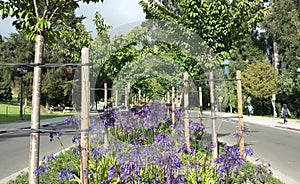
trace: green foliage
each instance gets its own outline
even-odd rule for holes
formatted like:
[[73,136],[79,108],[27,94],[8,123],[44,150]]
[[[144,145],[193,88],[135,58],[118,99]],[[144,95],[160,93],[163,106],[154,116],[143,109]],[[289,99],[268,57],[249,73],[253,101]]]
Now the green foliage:
[[240,168],[239,172],[232,176],[231,175],[232,183],[249,183],[258,184],[262,183],[269,184],[280,184],[284,183],[279,180],[279,179],[272,177],[272,174],[270,170],[268,164],[267,164],[263,162],[260,163],[260,160],[257,160],[257,164],[255,166],[253,163],[247,162]]
[[[11,0],[7,1],[0,1],[0,15],[2,19],[9,17],[15,18],[16,19],[13,23],[17,30],[21,30],[24,34],[27,39],[31,40],[35,40],[35,35],[42,35],[48,43],[55,39],[59,32],[56,28],[57,26],[64,25],[64,21],[69,19],[73,14],[69,12],[74,12],[79,6],[78,1],[61,1],[63,0],[55,1],[54,0],[48,1],[31,1],[27,0],[23,1],[19,0]],[[94,2],[98,2],[101,0],[86,0],[85,3]]]
[[254,62],[258,60],[263,60],[267,57],[265,55],[267,51],[267,45],[265,44],[265,40],[266,38],[264,33],[260,33],[259,31],[255,31],[250,35],[246,35],[243,39],[236,43],[235,43],[234,47],[230,52],[230,60],[233,62],[238,62],[245,61],[250,63]]
[[12,90],[10,84],[7,80],[6,78],[6,74],[8,74],[4,71],[8,68],[4,67],[0,67],[0,73],[3,75],[0,75],[0,101],[11,101],[12,99]]
[[0,101],[11,101],[12,99],[12,91],[10,86],[8,85],[5,86],[1,85],[1,81],[0,84],[2,87],[0,89]]
[[285,103],[289,105],[291,112],[293,112],[296,117],[300,116],[299,106],[300,102],[298,96],[300,89],[298,84],[299,82],[299,74],[297,73],[297,69],[300,65],[299,64],[300,40],[298,39],[300,35],[300,6],[299,1],[293,0],[287,0],[285,1],[279,0],[272,2],[271,10],[269,15],[267,16],[263,26],[270,39],[271,44],[269,50],[273,54],[273,49],[272,43],[276,42],[278,47],[279,61],[279,81],[277,99],[279,110],[281,107],[281,105]]
[[287,65],[287,67],[278,66],[282,70],[286,68],[289,72],[296,74],[296,70],[299,65],[299,56],[298,54],[300,50],[299,44],[300,44],[299,38],[300,34],[300,8],[299,1],[291,0],[284,1],[278,0],[279,1],[274,1],[271,7],[271,13],[266,17],[266,21],[263,25],[269,35],[272,39],[272,41],[276,41],[278,46],[279,58],[279,63]]
[[162,3],[152,0],[147,2],[143,1],[140,2],[146,14],[146,18],[166,20],[186,26],[196,32],[208,45],[214,53],[228,52],[235,41],[243,38],[245,34],[246,34],[253,30],[266,12],[262,6],[263,0],[251,1],[244,0],[242,1],[233,1],[230,3],[224,0],[210,1],[212,0],[199,0],[177,1],[169,1],[170,4]]
[[[13,33],[9,35],[9,37],[4,39],[2,43],[0,43],[0,50],[1,50],[0,54],[1,62],[7,64],[27,64],[32,62],[34,58],[34,47],[33,43],[25,39],[21,34],[17,33]],[[17,71],[17,67],[11,66],[5,66],[1,72],[2,76],[4,81],[3,86],[8,86],[12,87],[15,91],[19,89],[19,84],[20,76]],[[23,91],[24,97],[29,98],[31,93],[32,83],[32,68],[27,68],[28,73],[23,76]]]
[[272,95],[272,94],[276,94],[277,90],[278,82],[278,75],[276,71],[268,62],[262,61],[258,61],[248,65],[247,69],[243,71],[242,76],[242,85],[244,94],[260,99],[270,99]]
[[102,36],[108,32],[108,30],[112,28],[113,27],[104,23],[104,18],[102,18],[102,15],[97,11],[95,15],[95,19],[94,17],[93,21],[96,26],[97,36],[98,37]]
[[[140,88],[148,96],[161,96],[165,94],[166,90],[170,90],[172,86],[178,86],[182,85],[178,81],[182,81],[182,75],[183,71],[187,71],[191,77],[200,78],[204,78],[204,64],[208,59],[206,47],[202,45],[201,39],[190,31],[180,26],[162,21],[144,21],[140,27],[136,27],[130,32],[126,34],[121,34],[117,35],[110,40],[104,35],[97,37],[90,50],[91,63],[93,63],[93,76],[97,76],[97,81],[94,81],[97,87],[103,87],[103,82],[117,81],[117,87],[119,91],[125,88],[119,83],[123,82],[126,86],[129,81],[132,85],[132,90],[136,93]],[[132,82],[132,78],[137,79]],[[149,87],[147,90],[146,85]]]

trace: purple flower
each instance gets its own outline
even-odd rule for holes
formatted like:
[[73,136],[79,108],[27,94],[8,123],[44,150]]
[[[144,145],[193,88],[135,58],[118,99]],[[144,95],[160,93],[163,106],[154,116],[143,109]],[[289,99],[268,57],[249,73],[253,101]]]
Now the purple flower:
[[190,129],[192,132],[193,133],[198,133],[204,130],[205,128],[202,124],[193,122],[194,121],[190,121]]
[[108,172],[108,180],[112,180],[114,176],[117,172],[115,168],[115,165],[111,165],[110,167],[109,165]]
[[[219,155],[219,158],[214,161],[219,165],[218,170],[219,174],[221,174],[220,182],[222,183],[225,179],[228,174],[231,174],[235,172],[245,163],[245,159],[240,153],[239,147],[237,145],[231,146],[229,146],[225,145],[223,149],[223,153]],[[247,150],[246,154],[253,154],[253,153],[250,149],[248,150]]]
[[253,152],[254,153],[252,148],[246,149],[245,147],[244,152],[245,156],[253,156]]
[[77,116],[71,116],[67,117],[64,121],[64,123],[70,125],[70,126],[74,125],[78,125],[78,121],[82,120],[82,117],[81,116],[75,117]]
[[50,132],[49,134],[50,142],[54,141],[53,140],[53,132]]
[[72,139],[72,143],[76,144],[77,142],[78,137],[77,136],[73,136]]
[[42,163],[48,163],[53,161],[56,160],[56,157],[52,154],[48,156],[44,156],[42,159]]
[[72,170],[70,169],[72,168],[66,168],[68,169],[65,168],[61,170],[59,174],[59,180],[64,179],[69,180],[74,178],[74,174]]
[[166,136],[163,132],[159,133],[156,133],[155,137],[154,138],[155,142],[159,143],[165,140]]
[[49,134],[50,142],[52,142],[55,135],[56,138],[58,138],[62,136],[62,130],[60,129],[57,130],[59,131],[51,132]]
[[79,144],[77,147],[72,149],[72,153],[76,156],[80,155],[81,150],[81,146]]
[[206,143],[204,147],[204,148],[209,150],[211,153],[215,147],[213,143],[210,141]]
[[38,166],[34,171],[33,173],[39,176],[42,174],[46,174],[49,170],[48,165],[43,164],[43,165]]
[[262,183],[266,183],[267,179],[268,181],[269,176],[273,174],[273,173],[270,168],[271,164],[270,163],[266,163],[266,162],[260,159],[257,159],[256,162],[257,162],[256,164],[256,168],[255,177]]
[[92,148],[92,157],[95,157],[100,158],[102,155],[102,150],[99,148]]

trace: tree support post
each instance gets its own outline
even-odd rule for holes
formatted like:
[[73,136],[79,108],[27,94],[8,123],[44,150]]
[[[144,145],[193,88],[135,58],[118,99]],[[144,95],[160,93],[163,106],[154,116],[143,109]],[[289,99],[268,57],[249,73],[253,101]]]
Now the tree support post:
[[175,97],[175,87],[172,87],[172,124],[175,124],[175,102],[176,104]]
[[118,107],[118,90],[115,90],[115,107]]
[[189,125],[189,83],[188,74],[186,71],[184,74],[184,124],[185,140],[188,152],[189,150],[190,152],[190,142]]
[[202,95],[203,97],[202,92],[202,87],[199,87],[199,100],[200,114],[200,124],[203,125],[203,100]]
[[[107,83],[104,83],[104,113],[108,113],[108,109],[107,98],[108,94]],[[105,151],[108,147],[109,142],[108,139],[108,130],[106,126],[104,126],[104,149]],[[107,121],[106,117],[105,116],[104,122],[106,125]]]
[[89,62],[89,49],[87,48],[82,48],[81,55],[82,53],[82,65],[83,63],[82,69],[81,84],[82,82],[81,91],[81,118],[82,116],[81,125],[81,164],[80,173],[81,183],[84,184],[88,184],[88,179],[87,175],[88,169],[88,163],[89,143],[89,128],[90,120],[89,116],[90,98],[90,89],[89,70],[89,66],[87,65]]
[[237,84],[237,88],[238,106],[238,127],[239,147],[240,153],[242,157],[244,156],[243,151],[244,153],[244,128],[243,119],[242,96],[242,92],[241,75],[241,71],[238,70],[236,73]]

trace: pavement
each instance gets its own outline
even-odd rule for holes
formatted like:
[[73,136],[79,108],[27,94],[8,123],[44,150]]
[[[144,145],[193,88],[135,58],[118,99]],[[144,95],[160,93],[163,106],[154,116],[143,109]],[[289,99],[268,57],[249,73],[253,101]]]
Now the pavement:
[[[6,133],[10,132],[21,131],[25,129],[30,129],[31,127],[31,121],[18,121],[20,122],[10,123],[0,124],[0,134]],[[52,124],[63,123],[66,118],[67,117],[55,117],[57,118],[45,119],[40,120],[40,127],[44,127],[49,125]]]
[[[253,116],[243,115],[243,121],[247,123],[255,124],[263,126],[271,127],[281,129],[294,131],[298,131],[300,134],[300,120],[298,119],[288,119],[288,123],[287,121],[284,125],[283,120],[283,118],[277,118],[258,116]],[[233,119],[237,121],[238,121],[238,115],[236,114],[231,113],[217,112],[217,115],[225,118],[226,117],[234,117],[230,119]]]

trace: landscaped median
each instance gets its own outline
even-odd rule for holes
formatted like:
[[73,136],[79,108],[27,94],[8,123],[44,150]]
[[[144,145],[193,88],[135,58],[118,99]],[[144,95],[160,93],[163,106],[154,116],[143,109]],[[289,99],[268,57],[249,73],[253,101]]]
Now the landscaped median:
[[[176,121],[174,125],[170,120],[167,112],[167,108],[163,105],[157,104],[158,105],[135,107],[129,112],[104,111],[102,114],[91,121],[91,146],[89,150],[89,168],[84,172],[90,183],[196,183],[266,183],[279,184],[283,183],[272,177],[272,173],[269,168],[270,165],[259,160],[256,165],[247,162],[245,158],[252,155],[253,153],[251,148],[246,148],[242,156],[237,146],[229,146],[220,144],[219,151],[219,156],[217,160],[211,161],[211,150],[215,148],[211,145],[210,138],[204,131],[205,127],[198,123],[190,121],[189,131],[190,133],[190,145],[186,144],[182,111],[176,109]],[[71,149],[57,156],[51,155],[44,157],[39,167],[35,169],[35,174],[40,175],[40,183],[80,183],[80,136],[74,136],[72,140],[75,145]],[[9,183],[28,183],[28,174],[25,173]],[[63,130],[58,130],[50,133],[50,138],[60,139],[64,132]],[[65,122],[73,126],[76,124],[79,118],[73,116],[68,118]],[[104,132],[107,132],[109,143],[104,150]]]

